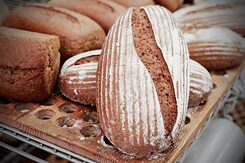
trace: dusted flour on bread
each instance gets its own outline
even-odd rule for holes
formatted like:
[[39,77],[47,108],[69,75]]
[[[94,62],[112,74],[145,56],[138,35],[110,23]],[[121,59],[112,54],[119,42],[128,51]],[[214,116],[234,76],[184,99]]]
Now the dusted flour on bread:
[[[159,6],[149,6],[138,8],[131,8],[126,12],[120,16],[109,32],[106,41],[102,50],[102,55],[98,66],[97,87],[97,108],[99,115],[102,128],[105,134],[115,147],[124,153],[138,157],[145,157],[155,152],[161,151],[169,147],[178,134],[185,119],[188,102],[189,92],[189,57],[187,47],[182,35],[170,12]],[[159,68],[154,70],[155,66]]]
[[190,61],[190,93],[188,106],[191,107],[196,106],[206,101],[209,94],[210,94],[213,87],[212,79],[210,74],[209,73],[205,68],[195,61],[191,60]]
[[95,51],[91,51],[79,54],[75,56],[70,58],[63,64],[60,75],[59,81],[59,85],[61,93],[68,98],[74,101],[84,104],[89,104],[94,105],[96,102],[96,80],[98,61],[100,56],[101,50],[93,50]]
[[211,27],[203,26],[188,24],[184,24],[181,28],[184,34],[185,40],[187,41],[188,47],[190,54],[191,59],[195,60],[201,64],[209,70],[220,70],[234,67],[239,65],[244,60],[245,56],[245,39],[236,33],[228,29],[221,27]]
[[245,1],[234,2],[230,1],[231,2],[211,2],[201,3],[196,5],[185,7],[176,11],[174,14],[175,19],[180,23],[190,23],[198,25],[217,26],[225,27],[233,30],[238,33],[239,33],[244,36],[245,34],[245,20],[244,22],[245,12],[244,8],[245,4]]

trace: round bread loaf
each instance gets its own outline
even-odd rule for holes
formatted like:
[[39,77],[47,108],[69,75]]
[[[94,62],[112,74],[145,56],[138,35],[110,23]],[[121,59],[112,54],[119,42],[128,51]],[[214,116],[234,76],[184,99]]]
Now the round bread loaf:
[[8,14],[9,10],[8,11],[8,6],[5,4],[3,0],[0,0],[0,12],[1,10],[0,15],[0,24],[1,24],[3,20]]
[[102,50],[101,58],[98,66],[97,87],[97,110],[99,114],[100,123],[105,135],[115,147],[124,153],[138,157],[146,157],[155,152],[159,152],[169,147],[176,138],[180,131],[185,119],[189,95],[189,57],[187,45],[181,33],[170,12],[164,8],[159,6],[147,6],[139,8],[131,8],[121,15],[111,29]]
[[191,107],[199,105],[207,100],[207,98],[211,92],[213,87],[212,79],[210,74],[209,73],[203,66],[196,62],[197,61],[190,60],[190,88],[189,101],[188,106]]
[[66,97],[76,102],[78,102],[84,104],[88,104],[95,105],[96,101],[96,83],[97,69],[98,61],[100,56],[101,50],[93,50],[95,51],[91,51],[79,54],[70,58],[63,64],[60,75],[59,82],[59,87],[62,94]]
[[173,12],[180,8],[183,4],[183,0],[155,0],[156,3],[167,8],[168,9],[172,12]]
[[155,4],[153,0],[112,0],[128,8],[129,7],[138,7],[142,6],[153,5]]
[[48,98],[51,94],[57,78],[59,70],[60,60],[59,48],[60,48],[59,40],[57,36],[48,35],[20,30],[3,27],[0,27],[0,70],[0,95],[11,99],[31,102],[36,101],[40,101]]
[[50,0],[49,4],[69,9],[79,13],[87,16],[94,20],[98,23],[103,27],[105,31],[109,31],[110,28],[117,18],[126,8],[121,5],[110,0],[62,0]]
[[105,34],[102,28],[94,21],[87,17],[72,11],[61,8],[49,6],[45,4],[29,4],[24,6],[15,8],[10,13],[6,18],[3,23],[6,26],[37,32],[56,35],[59,36],[61,43],[61,54],[65,57],[63,58],[68,58],[72,56],[82,52],[101,48],[105,38]]
[[210,27],[188,24],[184,24],[181,28],[184,34],[185,40],[187,41],[188,47],[190,54],[191,59],[196,61],[203,65],[206,69],[211,70],[221,70],[234,67],[240,65],[243,60],[244,60],[245,56],[245,39],[236,33],[228,29],[220,27]]

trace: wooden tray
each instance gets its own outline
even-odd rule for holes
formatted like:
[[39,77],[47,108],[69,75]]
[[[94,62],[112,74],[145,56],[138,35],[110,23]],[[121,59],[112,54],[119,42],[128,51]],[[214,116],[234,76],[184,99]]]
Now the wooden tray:
[[0,122],[13,127],[26,133],[54,144],[90,159],[100,162],[129,162],[127,161],[136,162],[176,162],[184,152],[196,136],[198,132],[203,126],[217,106],[220,100],[224,95],[241,72],[244,64],[239,67],[222,72],[216,73],[212,72],[213,81],[215,86],[205,105],[199,106],[196,110],[189,113],[182,131],[175,142],[170,149],[152,158],[136,159],[123,154],[114,148],[103,135],[98,120],[97,114],[95,108],[81,105],[71,102],[63,97],[57,91],[48,101],[41,103],[29,103],[11,102],[1,99],[0,104]]

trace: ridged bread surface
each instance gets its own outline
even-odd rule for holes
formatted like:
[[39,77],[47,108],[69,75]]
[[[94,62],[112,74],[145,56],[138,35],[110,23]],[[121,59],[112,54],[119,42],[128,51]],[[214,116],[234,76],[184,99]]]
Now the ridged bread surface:
[[84,104],[90,104],[94,105],[96,102],[96,84],[97,68],[98,64],[97,60],[88,62],[81,64],[74,64],[78,61],[88,57],[99,57],[101,52],[101,50],[93,50],[95,51],[91,51],[79,54],[69,59],[63,64],[60,75],[59,84],[61,93],[68,98],[74,101]]
[[170,135],[166,135],[164,124],[164,120],[162,115],[157,92],[150,74],[138,56],[134,47],[131,17],[132,19],[133,8],[128,9],[125,13],[121,15],[111,29],[108,35],[102,51],[102,56],[98,67],[97,90],[97,108],[99,115],[102,128],[105,134],[114,145],[116,147],[124,153],[139,157],[148,156],[153,152],[160,151],[169,147],[172,141],[176,138],[185,119],[188,102],[189,92],[189,58],[187,46],[178,27],[175,22],[170,12],[159,6],[148,6],[146,7],[141,7],[146,13],[151,24],[158,47],[160,48],[172,78],[177,104],[177,108],[178,114],[174,126]]
[[206,101],[209,94],[210,94],[213,87],[212,79],[210,73],[201,65],[197,62],[192,60],[190,60],[190,88],[189,107],[196,106]]
[[210,70],[217,70],[229,68],[239,65],[243,61],[245,57],[245,39],[236,33],[226,28],[220,27],[203,27],[191,25],[185,25],[182,29],[186,42],[187,40],[188,47],[190,54],[191,59],[195,60],[201,64],[206,68]]

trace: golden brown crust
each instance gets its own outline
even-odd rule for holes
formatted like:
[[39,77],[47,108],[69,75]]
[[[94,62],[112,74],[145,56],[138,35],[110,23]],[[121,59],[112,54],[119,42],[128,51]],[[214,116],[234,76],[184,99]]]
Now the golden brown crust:
[[4,21],[3,24],[7,26],[37,32],[56,35],[59,36],[61,43],[61,51],[62,55],[66,58],[70,57],[81,52],[101,48],[105,37],[105,34],[102,28],[95,22],[89,18],[85,16],[79,14],[68,10],[56,7],[52,7],[48,5],[38,4],[28,4],[28,5],[17,8],[11,11]]
[[142,6],[153,5],[155,4],[153,0],[112,0],[128,8],[129,7],[138,7]]
[[49,4],[69,9],[79,13],[87,16],[94,20],[98,23],[103,27],[105,31],[109,31],[112,25],[120,14],[124,11],[125,11],[125,7],[122,6],[116,3],[109,0],[71,0],[73,1],[67,0],[50,0]]
[[183,0],[155,0],[156,3],[162,6],[163,6],[172,12],[176,11],[178,9],[183,5]]

